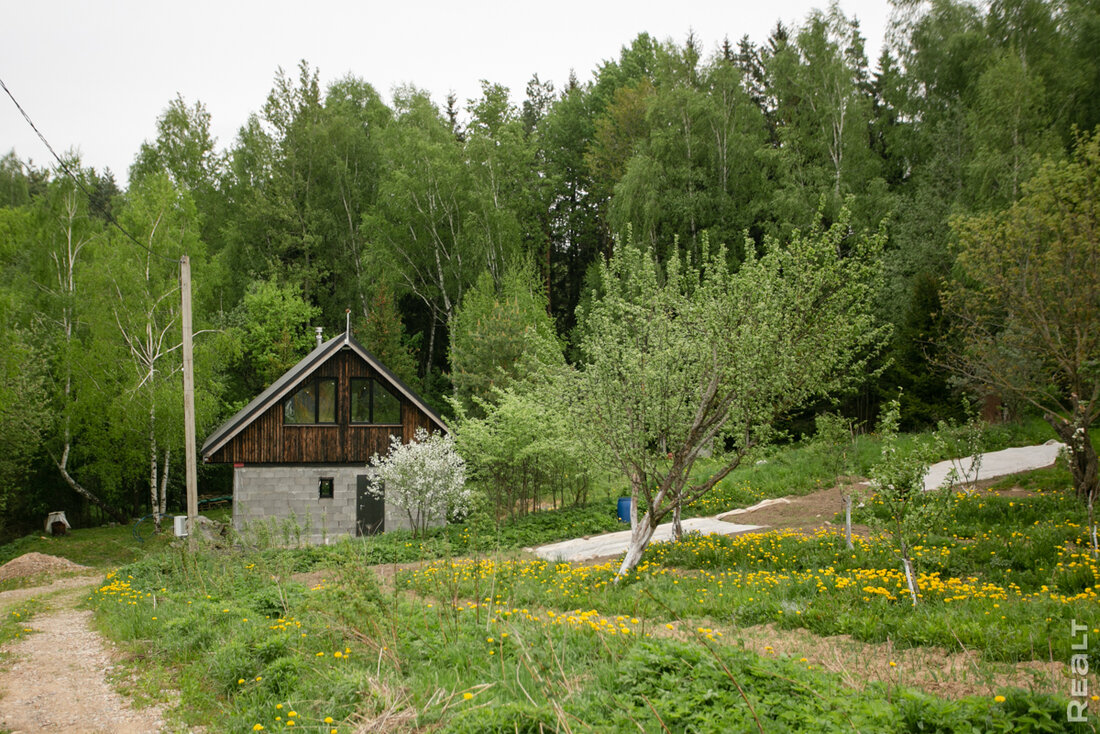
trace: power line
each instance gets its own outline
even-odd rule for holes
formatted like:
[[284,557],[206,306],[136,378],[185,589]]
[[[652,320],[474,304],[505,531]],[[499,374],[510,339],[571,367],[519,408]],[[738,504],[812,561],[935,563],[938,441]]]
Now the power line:
[[57,153],[29,116],[4,82],[0,77],[0,85],[15,105],[26,121],[52,155],[60,167],[74,182],[87,198],[90,204],[101,212],[108,222],[119,230],[133,243],[150,254],[172,262],[181,262],[176,258],[172,258],[154,251],[139,240],[123,227],[105,207],[97,201],[70,167]]
[[131,234],[102,205],[98,205],[82,182],[59,156],[16,99],[0,77],[0,85],[18,109],[27,122],[57,161],[62,170],[72,179],[88,199],[89,203],[100,209],[108,221],[127,237],[131,242],[150,254],[180,265],[181,323],[183,354],[184,419],[185,429],[185,468],[189,543],[193,550],[197,516],[197,476],[195,438],[193,358],[192,354],[190,262],[186,254],[177,260],[154,251]]

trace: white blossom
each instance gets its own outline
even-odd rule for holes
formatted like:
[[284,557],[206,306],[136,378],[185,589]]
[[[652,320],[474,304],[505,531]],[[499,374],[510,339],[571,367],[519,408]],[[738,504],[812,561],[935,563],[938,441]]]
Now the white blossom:
[[417,428],[412,442],[403,445],[400,436],[391,436],[390,452],[384,458],[375,453],[369,464],[377,470],[370,482],[369,491],[375,496],[406,511],[414,534],[421,534],[432,521],[441,521],[451,514],[468,511],[471,493],[465,486],[465,463],[455,450],[454,440],[449,436],[434,432],[430,434],[423,428]]

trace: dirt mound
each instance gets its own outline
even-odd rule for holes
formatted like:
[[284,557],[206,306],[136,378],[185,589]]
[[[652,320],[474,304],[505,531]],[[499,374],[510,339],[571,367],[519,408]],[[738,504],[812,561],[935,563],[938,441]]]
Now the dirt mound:
[[27,577],[42,573],[77,572],[92,570],[88,567],[78,564],[63,558],[35,552],[30,552],[12,560],[0,567],[0,581],[15,578]]

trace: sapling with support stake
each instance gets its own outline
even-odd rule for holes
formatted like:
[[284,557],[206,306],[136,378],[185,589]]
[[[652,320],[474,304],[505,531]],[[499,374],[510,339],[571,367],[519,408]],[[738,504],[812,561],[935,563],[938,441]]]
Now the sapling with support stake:
[[845,517],[845,535],[847,548],[851,551],[854,547],[852,537],[852,508],[854,492],[850,481],[842,483],[842,472],[847,470],[849,448],[853,446],[855,434],[851,419],[832,413],[823,413],[815,416],[815,442],[823,449],[830,464],[834,482],[842,492]]
[[913,552],[947,508],[951,493],[944,490],[957,482],[957,474],[953,468],[943,486],[929,491],[924,491],[924,479],[931,462],[932,448],[927,442],[917,442],[907,448],[899,437],[900,403],[895,398],[886,407],[878,426],[882,447],[880,457],[871,470],[871,491],[887,510],[887,520],[892,532],[913,605],[917,605],[921,595],[917,573],[913,561]]
[[950,456],[951,466],[950,477],[955,485],[973,488],[979,477],[983,458],[982,454],[984,434],[984,424],[970,400],[964,395],[962,402],[967,419],[965,423],[959,424],[953,421],[939,420],[935,434],[936,440],[945,453]]

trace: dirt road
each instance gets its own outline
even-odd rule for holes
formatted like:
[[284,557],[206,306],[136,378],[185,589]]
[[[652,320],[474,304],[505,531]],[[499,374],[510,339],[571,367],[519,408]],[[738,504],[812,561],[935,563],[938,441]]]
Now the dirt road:
[[166,727],[160,710],[154,707],[136,709],[108,684],[108,677],[114,669],[111,647],[91,627],[91,612],[76,608],[100,578],[84,576],[62,579],[47,585],[0,593],[0,614],[8,614],[11,605],[39,597],[47,610],[33,615],[24,626],[30,630],[0,649],[4,656],[0,664],[0,729],[14,732],[52,732],[134,734],[164,731]]

